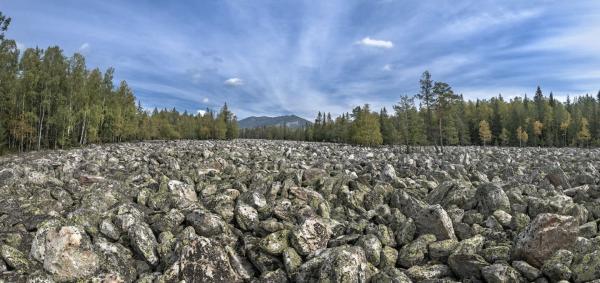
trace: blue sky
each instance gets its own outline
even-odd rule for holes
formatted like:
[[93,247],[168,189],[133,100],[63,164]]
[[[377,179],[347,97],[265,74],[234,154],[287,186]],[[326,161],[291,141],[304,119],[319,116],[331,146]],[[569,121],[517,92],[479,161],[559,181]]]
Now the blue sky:
[[115,79],[128,81],[145,108],[165,107],[196,112],[207,107],[217,109],[226,101],[239,116],[295,114],[312,119],[319,110],[339,114],[365,102],[376,108],[393,105],[401,95],[417,93],[419,74],[428,69],[435,80],[448,82],[459,93],[470,99],[491,97],[501,93],[506,97],[532,93],[539,84],[546,94],[552,91],[560,97],[594,94],[600,89],[600,1],[457,1],[346,0],[310,1],[256,0],[154,1],[0,0],[0,10],[14,19],[6,37],[16,39],[21,47],[60,45],[68,57],[78,51],[86,55],[88,67],[116,68]]

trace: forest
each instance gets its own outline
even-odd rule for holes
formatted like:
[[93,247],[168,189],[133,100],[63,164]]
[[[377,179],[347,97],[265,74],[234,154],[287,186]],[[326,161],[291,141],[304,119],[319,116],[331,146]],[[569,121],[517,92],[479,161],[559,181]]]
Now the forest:
[[551,92],[546,97],[539,86],[532,99],[527,96],[504,99],[501,94],[489,99],[465,100],[462,94],[457,94],[448,83],[433,80],[428,70],[421,75],[419,93],[414,95],[399,95],[399,102],[389,111],[385,108],[376,112],[367,104],[356,108],[333,119],[330,113],[319,112],[313,124],[304,128],[270,127],[238,130],[236,115],[231,112],[226,104],[217,112],[207,109],[203,115],[164,108],[151,111],[142,108],[125,80],[115,86],[113,81],[114,69],[110,68],[103,72],[97,68],[89,69],[82,54],[76,53],[68,58],[57,45],[46,49],[28,48],[21,52],[17,47],[16,41],[3,38],[11,19],[0,13],[0,122],[0,152],[66,148],[88,144],[159,139],[224,139],[245,138],[278,139],[346,143],[369,146],[403,144],[407,151],[413,146],[432,145],[441,148],[448,145],[543,146],[555,147],[572,146],[600,146],[600,90],[595,98],[588,94],[561,102]]
[[181,113],[176,110],[156,109],[149,111],[142,108],[126,81],[121,81],[116,87],[113,82],[114,69],[110,68],[103,72],[98,69],[88,69],[83,55],[76,53],[67,58],[57,45],[46,49],[28,48],[22,52],[17,47],[16,40],[4,39],[4,33],[7,29],[11,20],[0,12],[0,112],[0,152],[66,148],[93,143],[103,143],[157,139],[231,139],[237,137],[237,124],[235,116],[225,104],[217,114],[208,108],[204,115],[195,115],[185,112]]
[[391,113],[385,107],[378,112],[373,111],[368,104],[356,108],[333,119],[330,113],[319,112],[313,124],[308,127],[297,129],[290,129],[286,127],[270,127],[241,130],[240,135],[244,138],[286,139],[295,140],[338,142],[372,146],[400,144],[406,146],[407,150],[412,146],[431,145],[441,148],[447,145],[545,146],[550,147],[577,146],[600,146],[600,90],[595,97],[587,95],[572,99],[568,96],[564,103],[556,99],[551,91],[546,97],[539,86],[532,99],[526,95],[505,100],[501,94],[489,99],[465,100],[461,94],[456,94],[450,85],[444,82],[433,81],[429,72],[425,70],[419,82],[420,90],[416,95],[402,95]]

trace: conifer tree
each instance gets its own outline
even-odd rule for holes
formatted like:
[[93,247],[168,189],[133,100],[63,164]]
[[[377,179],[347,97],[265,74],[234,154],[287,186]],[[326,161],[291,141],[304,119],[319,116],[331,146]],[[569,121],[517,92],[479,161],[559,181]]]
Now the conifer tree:
[[437,141],[434,137],[433,133],[434,129],[433,122],[433,107],[435,103],[435,95],[432,90],[433,86],[433,82],[430,75],[429,71],[424,71],[419,82],[420,84],[420,91],[417,97],[421,100],[424,105],[425,109],[425,131],[428,141],[432,142],[437,143]]
[[397,141],[397,131],[392,121],[387,112],[386,108],[385,107],[380,111],[379,120],[380,126],[383,143],[388,145],[395,144]]

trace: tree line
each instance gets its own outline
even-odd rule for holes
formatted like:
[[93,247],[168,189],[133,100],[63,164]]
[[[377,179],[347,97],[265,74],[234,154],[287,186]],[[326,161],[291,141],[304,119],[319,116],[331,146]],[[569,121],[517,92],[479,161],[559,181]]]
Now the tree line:
[[241,130],[241,137],[249,138],[287,139],[313,141],[339,142],[370,146],[385,144],[404,144],[407,150],[415,146],[432,145],[441,150],[447,145],[545,146],[551,147],[574,146],[600,146],[600,90],[595,98],[587,94],[573,99],[568,96],[564,103],[556,99],[551,91],[546,97],[539,86],[532,99],[527,96],[504,99],[501,94],[489,99],[465,100],[461,94],[456,94],[450,85],[444,82],[433,81],[429,72],[425,70],[419,82],[420,88],[418,95],[402,95],[390,114],[385,107],[378,112],[373,112],[368,104],[358,107],[333,119],[329,113],[319,112],[313,125],[292,130],[285,127],[272,127]]
[[88,69],[83,55],[76,53],[70,57],[66,57],[57,45],[46,49],[28,48],[21,53],[14,40],[4,39],[4,33],[12,20],[0,13],[0,152],[65,148],[93,143],[101,143],[156,139],[232,139],[238,136],[237,118],[228,108],[226,103],[217,114],[209,109],[202,115],[194,115],[166,109],[149,112],[143,109],[135,97],[127,82],[121,81],[116,87],[113,83],[114,68],[110,68],[103,72],[98,69]]

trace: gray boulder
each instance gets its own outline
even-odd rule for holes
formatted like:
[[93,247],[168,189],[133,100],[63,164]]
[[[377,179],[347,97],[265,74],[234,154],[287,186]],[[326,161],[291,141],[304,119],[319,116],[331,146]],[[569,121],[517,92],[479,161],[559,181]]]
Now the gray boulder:
[[516,240],[514,253],[517,258],[522,258],[532,265],[537,267],[541,267],[544,260],[551,256],[554,252],[560,249],[567,249],[574,245],[577,238],[579,226],[576,219],[570,216],[565,216],[554,214],[544,213],[538,215],[518,236]]

